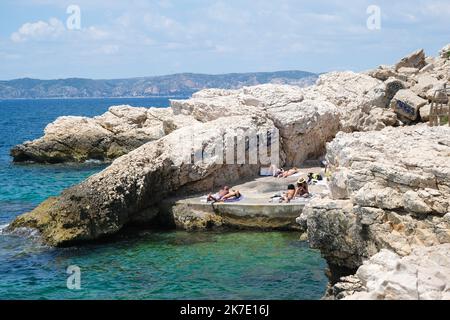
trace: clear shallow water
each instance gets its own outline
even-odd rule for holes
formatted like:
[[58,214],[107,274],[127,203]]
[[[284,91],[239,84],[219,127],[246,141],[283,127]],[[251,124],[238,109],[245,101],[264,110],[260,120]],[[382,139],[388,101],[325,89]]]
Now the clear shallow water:
[[[13,165],[8,153],[11,147],[26,140],[30,140],[41,136],[46,125],[62,115],[96,116],[103,113],[112,105],[129,104],[135,106],[153,106],[166,107],[169,101],[165,97],[144,99],[5,100],[0,101],[0,299],[318,299],[323,295],[327,281],[324,272],[326,265],[318,252],[309,249],[306,244],[297,241],[298,235],[293,233],[264,233],[260,232],[218,233],[201,233],[140,231],[137,235],[121,235],[113,242],[77,248],[57,249],[41,246],[34,236],[14,236],[2,234],[2,228],[20,214],[32,209],[45,199],[103,169],[103,165],[96,164],[47,166],[43,165]],[[68,290],[66,286],[66,269],[71,264],[82,268],[81,291]]]
[[[319,255],[297,240],[297,235],[290,233],[202,233],[168,232],[160,233],[147,231],[129,238],[123,237],[114,243],[68,249],[30,248],[19,251],[13,248],[0,256],[3,262],[0,268],[2,278],[0,288],[0,297],[11,299],[159,299],[317,299],[323,296],[326,281],[323,271],[325,265]],[[66,286],[66,268],[70,265],[76,265],[81,268],[81,291],[69,291]],[[12,244],[20,239],[11,239]]]

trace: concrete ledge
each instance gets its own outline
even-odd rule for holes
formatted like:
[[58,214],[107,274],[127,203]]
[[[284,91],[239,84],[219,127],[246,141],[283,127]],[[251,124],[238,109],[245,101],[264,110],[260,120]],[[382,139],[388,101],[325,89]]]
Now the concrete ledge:
[[[190,230],[224,227],[238,228],[269,229],[299,230],[299,226],[296,222],[296,218],[300,216],[305,206],[312,199],[300,199],[290,203],[271,203],[270,200],[273,195],[287,190],[288,184],[294,184],[300,177],[296,176],[283,179],[271,177],[260,177],[232,187],[240,191],[243,195],[243,199],[239,202],[227,203],[205,203],[204,196],[200,196],[181,199],[173,199],[167,204],[167,208],[173,217],[175,223],[179,228]],[[328,186],[323,182],[322,184],[310,186],[310,191],[316,196],[328,193]],[[320,173],[321,168],[308,168],[302,171],[302,177],[305,177],[309,172]]]

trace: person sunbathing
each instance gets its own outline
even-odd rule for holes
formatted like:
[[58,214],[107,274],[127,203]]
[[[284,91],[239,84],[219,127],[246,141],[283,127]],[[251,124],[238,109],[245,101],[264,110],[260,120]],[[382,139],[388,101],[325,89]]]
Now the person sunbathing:
[[298,180],[296,184],[296,190],[294,196],[295,197],[299,197],[308,198],[310,195],[307,182],[306,179],[302,178]]
[[241,194],[239,190],[229,190],[228,194],[222,197],[222,199],[218,201],[221,202],[225,202],[231,200],[236,200],[240,199],[242,195]]
[[221,201],[223,197],[227,196],[229,194],[230,190],[231,189],[227,186],[224,186],[218,193],[214,194],[208,194],[207,201],[210,202],[214,202]]
[[209,194],[207,198],[208,203],[209,202],[224,202],[228,200],[236,200],[242,197],[239,191],[240,190],[235,190],[231,189],[227,186],[225,186],[217,193],[213,195],[214,194]]
[[296,174],[300,172],[300,170],[296,167],[295,167],[291,169],[286,171],[281,172],[278,177],[281,178],[287,178]]

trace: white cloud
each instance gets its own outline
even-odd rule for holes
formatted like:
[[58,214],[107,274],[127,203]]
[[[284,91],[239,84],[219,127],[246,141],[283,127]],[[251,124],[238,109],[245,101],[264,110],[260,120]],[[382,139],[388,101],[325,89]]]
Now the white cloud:
[[65,29],[64,24],[58,19],[54,18],[50,18],[48,22],[43,21],[31,22],[26,23],[21,26],[18,31],[14,32],[11,36],[11,40],[14,42],[23,42],[29,40],[50,40],[55,39],[59,37],[64,33]]
[[0,52],[0,58],[6,60],[17,60],[21,58],[21,55],[17,54],[13,54],[6,52]]
[[100,40],[107,39],[110,35],[111,34],[107,31],[99,27],[93,26],[91,26],[86,29],[84,29],[82,30],[84,34],[85,34],[90,38],[94,40]]
[[450,2],[446,1],[429,1],[425,6],[424,10],[425,14],[428,14],[434,16],[439,16],[444,17],[449,20],[450,12]]
[[100,52],[106,55],[112,55],[118,52],[120,48],[118,45],[105,45],[100,48]]
[[[18,25],[12,25],[14,32],[6,44],[11,54],[21,55],[23,62],[29,55],[45,57],[53,53],[56,59],[38,59],[27,67],[48,63],[50,67],[42,68],[41,72],[59,72],[58,64],[66,67],[67,59],[77,62],[79,67],[74,69],[74,75],[93,73],[95,77],[106,77],[111,73],[123,73],[131,76],[168,73],[172,71],[194,71],[218,73],[232,71],[300,68],[315,71],[325,71],[337,68],[366,69],[381,63],[390,64],[407,52],[423,47],[431,54],[448,41],[448,17],[450,13],[450,0],[376,0],[382,11],[382,29],[378,32],[369,31],[366,26],[367,15],[366,8],[373,0],[344,1],[332,0],[257,0],[134,0],[129,2],[114,0],[5,0],[16,6],[18,2],[27,9],[39,8],[42,13],[51,8],[39,21]],[[63,24],[67,17],[65,8],[72,3],[79,5],[82,12],[82,30],[67,30]],[[60,11],[59,20],[44,20],[52,15]],[[13,24],[17,17],[11,17],[7,23]],[[24,63],[15,68],[26,68]],[[45,48],[50,53],[42,53]]]

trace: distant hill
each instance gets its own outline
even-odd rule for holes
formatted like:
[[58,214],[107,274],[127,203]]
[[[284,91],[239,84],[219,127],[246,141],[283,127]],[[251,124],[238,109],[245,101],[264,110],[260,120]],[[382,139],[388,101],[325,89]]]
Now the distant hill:
[[268,83],[287,84],[305,86],[313,84],[317,78],[317,74],[301,71],[281,71],[277,72],[245,73],[238,73],[218,75],[213,75],[186,73],[163,76],[109,80],[97,80],[76,78],[53,80],[41,80],[25,78],[7,81],[0,81],[0,98],[6,99],[23,98],[83,98],[106,97],[139,97],[162,96],[187,96],[202,89],[209,88],[235,89],[241,87]]

